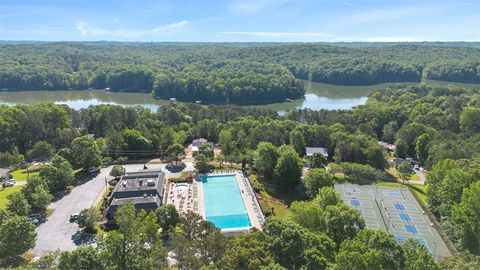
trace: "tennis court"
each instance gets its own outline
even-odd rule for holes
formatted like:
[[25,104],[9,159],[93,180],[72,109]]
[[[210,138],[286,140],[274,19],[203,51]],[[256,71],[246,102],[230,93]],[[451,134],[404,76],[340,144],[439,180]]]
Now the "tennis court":
[[423,212],[421,207],[407,188],[385,187],[370,185],[338,184],[334,187],[345,202],[359,211],[365,219],[366,226],[373,229],[382,229],[395,236],[395,239],[400,243],[411,237],[419,240],[436,259],[451,255],[443,241],[436,230],[431,226],[428,218]]

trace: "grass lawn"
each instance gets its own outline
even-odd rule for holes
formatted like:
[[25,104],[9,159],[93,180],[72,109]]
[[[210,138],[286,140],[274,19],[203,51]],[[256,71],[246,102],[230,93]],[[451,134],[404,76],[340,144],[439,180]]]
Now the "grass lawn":
[[4,189],[2,188],[0,188],[0,209],[4,209],[6,206],[8,201],[7,196],[10,194],[20,190],[23,187],[21,186],[14,186],[12,187],[8,187]]
[[[255,192],[259,194],[261,198],[259,201],[263,212],[266,214],[271,213],[279,218],[283,218],[287,216],[289,212],[287,205],[293,201],[299,199],[297,195],[293,193],[285,194],[280,194],[274,191],[273,187],[270,186],[268,182],[263,180],[254,173],[250,173],[248,177]],[[273,213],[271,212],[273,208]]]
[[404,184],[397,182],[390,182],[380,181],[375,183],[375,185],[379,186],[396,187],[407,187],[412,192],[415,197],[421,200],[421,202],[427,206],[427,196],[428,186],[423,185],[411,184]]
[[17,181],[25,181],[29,178],[27,177],[37,176],[39,173],[39,171],[30,172],[28,173],[26,169],[22,169],[20,170],[16,170],[9,173],[13,176],[11,177]]
[[[400,179],[400,176],[398,172],[395,168],[391,167],[390,167],[385,171],[396,178]],[[420,181],[420,178],[414,173],[413,173],[410,178],[409,180],[418,181]]]

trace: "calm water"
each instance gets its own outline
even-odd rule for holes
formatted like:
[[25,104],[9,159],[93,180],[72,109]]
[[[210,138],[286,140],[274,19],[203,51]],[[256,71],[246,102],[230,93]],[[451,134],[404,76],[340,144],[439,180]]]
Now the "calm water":
[[[122,93],[106,92],[103,90],[73,90],[71,91],[32,91],[10,92],[0,92],[0,104],[5,104],[9,105],[30,103],[42,101],[52,101],[59,104],[65,104],[72,108],[77,109],[86,108],[91,105],[107,104],[111,104],[127,106],[135,106],[140,105],[155,110],[160,106],[168,103],[169,101],[152,99],[150,94],[134,93]],[[365,86],[343,86],[305,81],[306,93],[304,98],[295,100],[288,102],[265,105],[255,105],[256,107],[269,108],[277,111],[282,114],[286,111],[298,108],[309,108],[314,110],[325,109],[329,110],[342,109],[348,109],[365,103],[369,94],[375,90],[403,83],[390,83]],[[454,84],[469,87],[480,87],[480,85],[464,84]],[[430,81],[430,83],[443,85],[452,83]]]

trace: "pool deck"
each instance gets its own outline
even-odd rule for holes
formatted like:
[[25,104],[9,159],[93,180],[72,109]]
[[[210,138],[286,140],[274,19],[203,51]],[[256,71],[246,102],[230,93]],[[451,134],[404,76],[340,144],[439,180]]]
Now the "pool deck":
[[[185,213],[189,211],[195,211],[195,197],[194,199],[195,194],[193,185],[189,183],[178,183],[180,184],[172,183],[167,183],[167,187],[166,189],[168,195],[166,199],[166,204],[170,204],[174,205],[177,210],[180,214]],[[177,185],[182,186],[186,186],[181,189],[177,188]]]
[[[265,219],[257,199],[248,179],[242,173],[237,170],[220,170],[206,175],[231,175],[235,174],[235,178],[238,186],[240,190],[243,201],[252,227],[241,228],[226,229],[222,229],[222,233],[227,234],[231,234],[248,233],[253,226],[254,227],[260,230]],[[199,177],[194,181],[194,193],[195,191],[195,186],[198,195],[197,198],[198,213],[205,219],[205,211],[202,185],[201,176],[197,176]]]

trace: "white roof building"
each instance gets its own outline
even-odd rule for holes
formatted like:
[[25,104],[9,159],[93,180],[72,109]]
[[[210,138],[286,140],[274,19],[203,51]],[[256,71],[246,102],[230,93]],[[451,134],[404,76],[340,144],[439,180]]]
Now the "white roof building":
[[313,155],[314,153],[318,153],[323,155],[324,157],[328,158],[328,149],[324,147],[306,147],[306,156],[309,157]]

